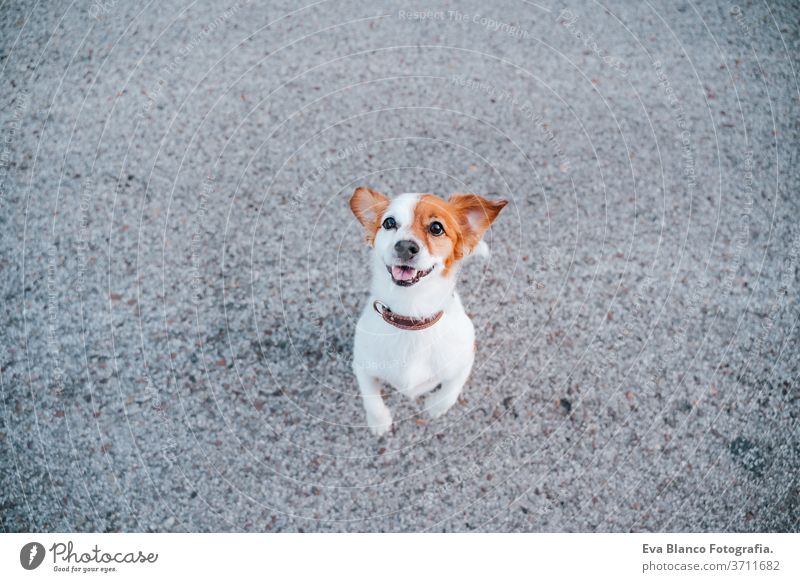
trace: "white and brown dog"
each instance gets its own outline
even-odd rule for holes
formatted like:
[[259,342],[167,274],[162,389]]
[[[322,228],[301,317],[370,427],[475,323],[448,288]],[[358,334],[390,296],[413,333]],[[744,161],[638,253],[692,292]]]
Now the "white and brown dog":
[[378,436],[387,432],[392,424],[391,414],[381,395],[381,383],[387,383],[412,400],[442,385],[440,389],[426,398],[424,408],[431,418],[439,417],[455,404],[472,368],[475,348],[473,324],[467,315],[455,290],[457,273],[462,259],[475,254],[489,254],[482,236],[506,204],[506,200],[491,201],[474,194],[454,194],[446,201],[429,194],[403,194],[391,199],[376,191],[364,187],[356,189],[350,201],[351,209],[366,231],[367,242],[372,248],[372,279],[371,296],[358,322],[355,337],[353,368],[357,378],[370,429]]

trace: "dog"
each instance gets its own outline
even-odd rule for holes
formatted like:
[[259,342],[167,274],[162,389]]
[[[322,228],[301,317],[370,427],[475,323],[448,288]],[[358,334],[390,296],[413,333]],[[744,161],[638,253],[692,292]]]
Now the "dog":
[[355,335],[353,365],[370,430],[377,436],[384,435],[392,426],[392,416],[381,395],[381,387],[384,382],[411,399],[430,393],[424,400],[424,410],[431,419],[441,416],[455,404],[470,374],[475,354],[475,338],[474,327],[455,290],[458,271],[464,259],[476,255],[488,255],[488,248],[481,238],[508,202],[504,200],[492,201],[475,194],[454,194],[446,201],[431,194],[406,193],[390,198],[372,189],[361,187],[355,189],[350,200],[351,210],[364,229],[367,243],[371,248],[371,295],[358,321]]

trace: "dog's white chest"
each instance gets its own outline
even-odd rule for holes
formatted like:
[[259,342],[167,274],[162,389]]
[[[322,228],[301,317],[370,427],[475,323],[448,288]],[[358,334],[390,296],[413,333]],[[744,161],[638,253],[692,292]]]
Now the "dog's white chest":
[[438,384],[455,375],[466,366],[471,366],[474,355],[474,329],[459,301],[455,301],[436,324],[426,330],[412,331],[398,329],[388,324],[370,308],[366,309],[358,322],[354,350],[354,367],[387,383],[410,398],[415,398],[435,388]]

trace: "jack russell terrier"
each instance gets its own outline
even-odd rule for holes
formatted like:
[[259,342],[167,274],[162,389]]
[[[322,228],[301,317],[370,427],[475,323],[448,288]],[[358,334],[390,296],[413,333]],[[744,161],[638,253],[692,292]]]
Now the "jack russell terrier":
[[405,193],[391,199],[371,189],[360,187],[352,195],[349,206],[365,230],[367,243],[371,246],[372,278],[371,295],[358,322],[355,335],[353,367],[365,408],[368,426],[375,435],[382,435],[390,429],[392,422],[391,414],[381,395],[381,383],[389,384],[412,400],[442,385],[440,389],[426,397],[424,409],[431,418],[439,417],[456,403],[473,365],[475,348],[473,324],[467,315],[455,290],[457,275],[462,259],[472,255],[488,255],[488,248],[481,238],[506,204],[506,200],[491,201],[474,194],[454,194],[446,201],[430,194]]

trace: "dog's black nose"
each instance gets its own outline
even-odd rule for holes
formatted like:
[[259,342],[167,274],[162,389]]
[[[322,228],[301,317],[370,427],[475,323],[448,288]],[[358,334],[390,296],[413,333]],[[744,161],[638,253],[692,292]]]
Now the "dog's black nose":
[[395,250],[399,258],[404,261],[407,261],[414,257],[419,251],[419,245],[412,240],[400,240],[395,245]]

